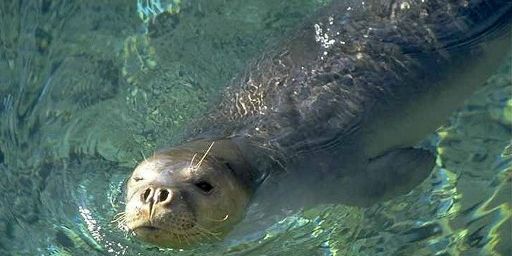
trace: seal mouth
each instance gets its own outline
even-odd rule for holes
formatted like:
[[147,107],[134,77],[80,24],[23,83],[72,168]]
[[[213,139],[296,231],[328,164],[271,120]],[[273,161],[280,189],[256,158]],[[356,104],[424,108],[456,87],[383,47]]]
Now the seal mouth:
[[163,232],[178,235],[185,234],[189,234],[190,230],[186,230],[182,232],[176,229],[171,229],[168,227],[162,227],[156,226],[152,224],[140,224],[129,229],[137,234],[144,234],[159,233]]

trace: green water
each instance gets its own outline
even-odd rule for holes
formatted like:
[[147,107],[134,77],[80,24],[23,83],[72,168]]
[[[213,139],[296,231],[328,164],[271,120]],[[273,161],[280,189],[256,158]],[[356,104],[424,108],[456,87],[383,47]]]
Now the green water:
[[448,125],[432,135],[430,140],[437,148],[439,156],[432,176],[409,194],[365,209],[336,205],[323,205],[307,211],[293,212],[285,219],[261,219],[257,209],[250,209],[247,218],[234,233],[223,241],[186,250],[163,250],[140,244],[114,222],[116,214],[123,210],[122,185],[135,164],[154,150],[179,140],[187,121],[205,110],[210,99],[214,98],[231,78],[243,70],[249,60],[259,55],[327,1],[319,0],[297,0],[281,1],[175,0],[161,1],[162,9],[146,0],[76,1],[41,0],[37,1],[0,1],[0,174],[0,255],[240,255],[512,255],[512,149],[508,147],[512,133],[511,60],[490,79],[486,88],[475,95],[461,111],[453,115]]

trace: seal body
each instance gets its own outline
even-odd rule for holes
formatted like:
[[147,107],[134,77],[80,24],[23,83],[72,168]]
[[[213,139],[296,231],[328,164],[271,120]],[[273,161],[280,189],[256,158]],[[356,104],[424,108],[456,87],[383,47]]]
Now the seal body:
[[[374,177],[378,179],[387,174],[401,180],[391,171],[382,170],[372,173],[366,172],[371,161],[397,149],[412,147],[444,123],[450,114],[455,110],[494,73],[511,48],[510,35],[511,3],[507,1],[424,1],[406,1],[334,2],[311,20],[306,28],[298,32],[296,36],[259,60],[226,91],[217,109],[211,112],[190,138],[197,139],[231,138],[238,143],[264,177],[278,177],[276,183],[285,191],[275,192],[287,202],[310,197],[313,202],[348,202],[363,206],[386,197],[380,187],[394,184],[374,184],[367,178]],[[407,165],[411,176],[419,175],[423,178],[430,173]],[[292,188],[298,188],[297,195],[286,198]],[[343,182],[357,186],[340,186]],[[348,177],[357,177],[364,180],[352,180]],[[296,205],[308,204],[303,200]]]
[[[365,206],[410,190],[428,176],[434,164],[434,155],[427,150],[413,147],[422,139],[444,123],[450,113],[455,110],[494,73],[511,48],[510,36],[512,13],[512,1],[477,0],[461,1],[416,0],[400,1],[375,0],[362,2],[335,1],[312,17],[301,30],[249,66],[248,70],[229,86],[213,110],[195,122],[182,144],[161,152],[146,161],[144,165],[164,159],[167,165],[136,169],[131,179],[151,173],[138,185],[128,186],[130,197],[126,201],[139,200],[126,213],[144,222],[147,233],[151,231],[162,222],[172,222],[173,211],[169,210],[156,221],[152,221],[151,212],[159,198],[149,196],[160,187],[168,188],[174,194],[193,194],[204,188],[198,180],[203,175],[210,186],[220,191],[212,201],[211,207],[216,219],[226,216],[238,216],[220,225],[202,224],[224,233],[237,222],[250,201],[275,208],[306,207],[320,203],[343,203]],[[182,219],[207,220],[211,216],[201,216],[208,206],[207,192],[197,196],[178,198],[176,206],[188,200],[186,213]],[[154,238],[145,240],[162,245],[176,245],[172,237]],[[155,183],[161,175],[174,177]],[[228,200],[234,202],[232,207],[220,202]],[[206,163],[201,169],[196,156]],[[221,182],[212,185],[217,174]],[[167,202],[165,207],[172,209],[172,203]],[[240,191],[240,197],[229,196]],[[130,228],[138,229],[134,223]]]

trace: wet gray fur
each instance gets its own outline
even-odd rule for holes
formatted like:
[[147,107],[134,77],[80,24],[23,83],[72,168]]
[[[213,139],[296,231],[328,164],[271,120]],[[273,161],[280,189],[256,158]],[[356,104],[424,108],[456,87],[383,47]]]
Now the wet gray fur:
[[451,67],[464,65],[468,55],[477,60],[481,53],[480,43],[491,38],[502,36],[510,29],[512,2],[475,0],[465,1],[409,0],[399,1],[365,1],[364,5],[359,1],[335,1],[311,17],[304,26],[251,64],[246,72],[232,82],[210,113],[200,118],[188,136],[190,140],[201,138],[232,138],[243,147],[262,176],[269,177],[276,173],[290,173],[297,179],[309,179],[317,183],[335,176],[346,176],[364,169],[373,156],[361,152],[361,138],[365,125],[371,120],[395,111],[426,92],[439,89],[443,80],[450,76]]

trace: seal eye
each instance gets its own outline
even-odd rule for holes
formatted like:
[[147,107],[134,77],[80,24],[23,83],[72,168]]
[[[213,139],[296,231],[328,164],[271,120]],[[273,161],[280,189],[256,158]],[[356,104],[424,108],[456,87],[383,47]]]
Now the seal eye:
[[143,180],[143,178],[139,177],[133,177],[133,180],[136,182]]
[[194,184],[194,185],[200,189],[204,192],[208,193],[209,192],[213,189],[213,186],[209,183],[205,181],[200,181]]

